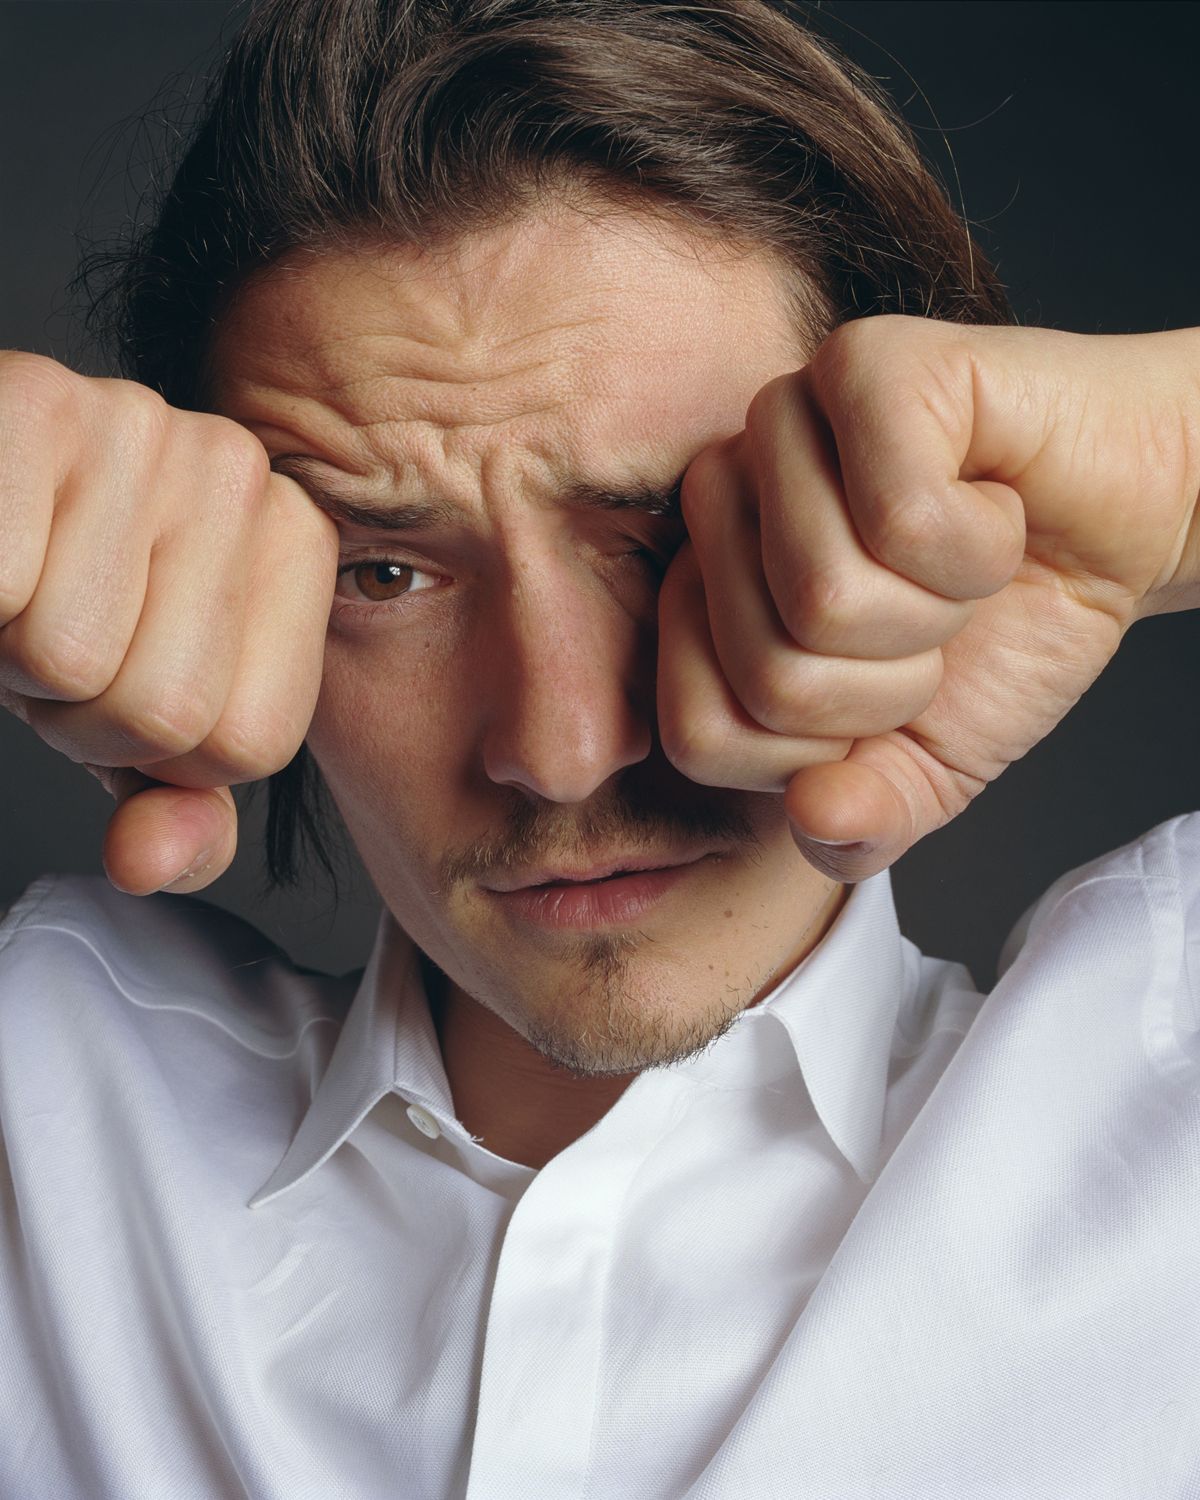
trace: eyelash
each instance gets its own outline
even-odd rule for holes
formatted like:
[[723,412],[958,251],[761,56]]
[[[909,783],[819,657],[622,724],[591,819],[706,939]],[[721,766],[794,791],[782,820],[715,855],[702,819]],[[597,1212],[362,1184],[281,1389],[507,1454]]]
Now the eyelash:
[[[431,591],[438,586],[434,584],[415,589],[411,588],[394,599],[386,601],[362,601],[348,600],[336,593],[334,597],[334,612],[362,615],[368,622],[381,615],[392,614],[404,608],[413,594]],[[380,556],[355,559],[338,566],[336,578],[369,567],[390,567],[408,571],[420,577],[435,578],[439,576],[403,559],[395,557]],[[661,547],[641,545],[627,549],[618,555],[644,558],[656,571],[661,572],[665,565]]]
[[[360,613],[368,617],[373,617],[381,613],[390,613],[405,604],[412,594],[424,592],[437,585],[433,584],[418,588],[410,588],[404,593],[389,601],[349,600],[338,594],[334,596],[336,612]],[[420,568],[404,559],[393,557],[365,557],[340,565],[337,570],[337,577],[371,567],[389,567],[409,572],[419,577],[437,578],[436,574]]]

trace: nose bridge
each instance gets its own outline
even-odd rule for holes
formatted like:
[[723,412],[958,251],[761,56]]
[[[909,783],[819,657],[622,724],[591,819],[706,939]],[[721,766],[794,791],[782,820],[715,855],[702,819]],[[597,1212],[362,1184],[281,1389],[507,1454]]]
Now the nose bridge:
[[491,681],[483,686],[488,711],[484,737],[484,766],[490,780],[523,788],[547,800],[563,803],[582,802],[619,770],[648,756],[652,736],[644,709],[646,690],[637,680],[647,669],[637,624],[603,587],[571,567],[566,558],[542,558],[514,563],[502,601],[484,628],[493,636],[482,656]]

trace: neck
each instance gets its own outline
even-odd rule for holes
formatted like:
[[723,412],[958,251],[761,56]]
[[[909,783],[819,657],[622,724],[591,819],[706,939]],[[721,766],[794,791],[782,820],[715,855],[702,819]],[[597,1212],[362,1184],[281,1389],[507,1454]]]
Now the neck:
[[[457,1117],[491,1153],[524,1166],[539,1169],[586,1132],[610,1110],[644,1068],[618,1074],[584,1076],[561,1067],[539,1051],[489,1007],[474,999],[422,954],[427,996]],[[826,933],[845,900],[849,888],[826,883],[807,927],[742,1010],[752,1008],[801,962]]]

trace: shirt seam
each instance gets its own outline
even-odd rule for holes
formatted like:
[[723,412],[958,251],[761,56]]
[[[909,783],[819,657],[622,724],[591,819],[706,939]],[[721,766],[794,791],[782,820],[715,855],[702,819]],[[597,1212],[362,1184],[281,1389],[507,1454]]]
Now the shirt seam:
[[[263,1051],[248,1044],[245,1040],[214,1017],[195,1005],[162,1003],[153,1005],[132,995],[124,986],[105,956],[86,935],[69,926],[45,921],[18,925],[13,933],[55,932],[75,941],[97,961],[116,992],[130,1005],[138,1009],[156,1014],[170,1014],[187,1017],[210,1026],[228,1038],[251,1056],[270,1062],[286,1062],[297,1057],[307,1032],[314,1025],[323,1023],[341,1026],[345,1018],[320,1013],[308,1016],[300,1028],[286,1035],[290,1051],[276,1053]],[[0,948],[1,954],[14,934],[9,934]]]

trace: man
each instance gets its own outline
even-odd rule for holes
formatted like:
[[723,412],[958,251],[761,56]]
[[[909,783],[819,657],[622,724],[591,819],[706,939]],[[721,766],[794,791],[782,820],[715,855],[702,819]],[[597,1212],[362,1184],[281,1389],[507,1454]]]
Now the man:
[[[87,380],[41,357],[4,354],[0,686],[5,705],[117,793],[103,881],[44,876],[0,928],[0,1115],[4,1144],[0,1493],[24,1496],[584,1497],[1183,1496],[1196,1493],[1197,1021],[1186,946],[1196,938],[1200,825],[1183,817],[1055,885],[1011,939],[998,988],[985,1000],[959,966],[923,958],[897,932],[886,867],[1052,729],[1145,614],[1195,607],[1200,586],[1200,330],[1110,339],[1019,329],[894,122],[795,25],[753,0],[704,7],[276,0],[255,10],[124,289],[129,380]],[[284,772],[304,740],[387,908],[366,971],[339,980],[295,968],[248,926],[192,898],[233,856],[233,783]]]

